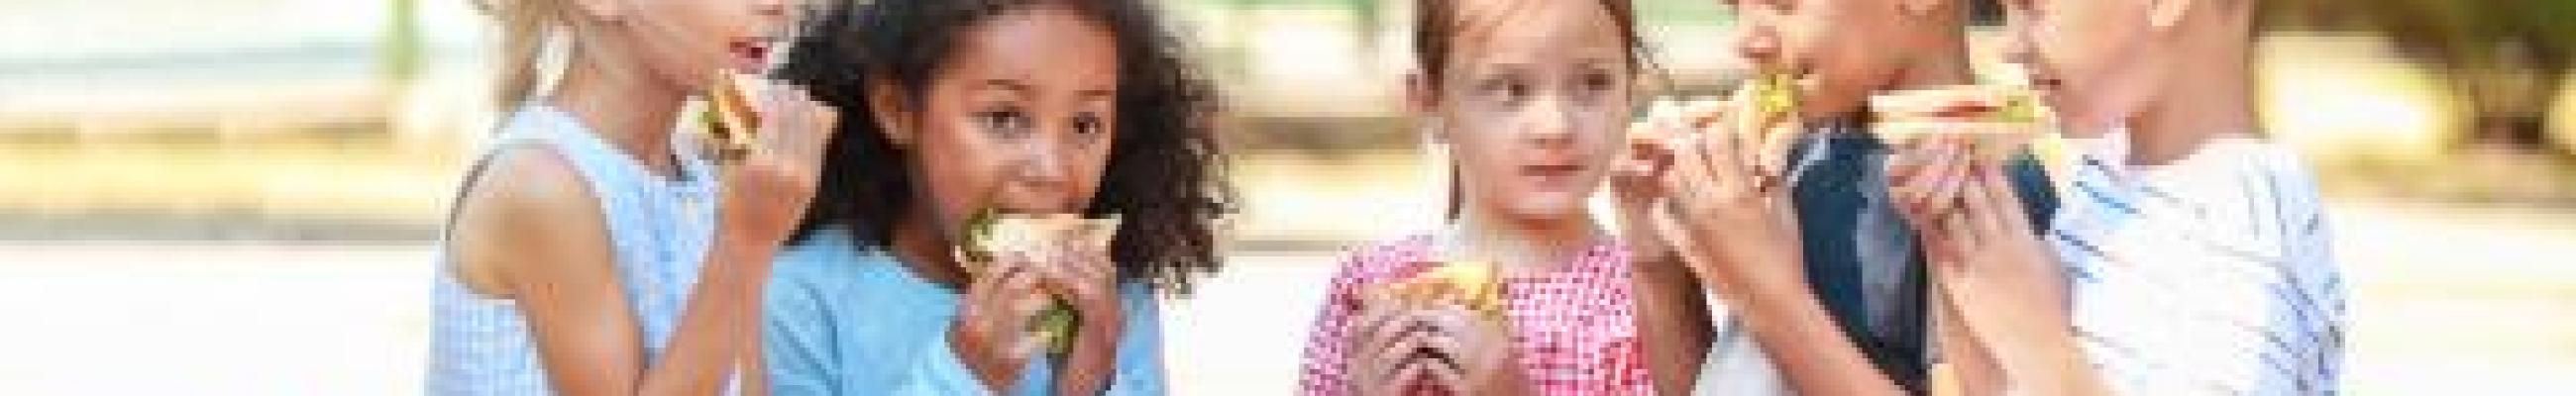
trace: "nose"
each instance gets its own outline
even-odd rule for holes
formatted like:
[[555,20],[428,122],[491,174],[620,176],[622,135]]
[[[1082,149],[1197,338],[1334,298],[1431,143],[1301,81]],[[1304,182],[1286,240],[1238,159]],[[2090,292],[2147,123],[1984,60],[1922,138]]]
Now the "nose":
[[1069,142],[1062,138],[1055,138],[1066,134],[1047,131],[1023,141],[1024,149],[1019,157],[1018,166],[1011,181],[1018,189],[1046,209],[1055,211],[1080,209],[1072,205],[1069,188],[1072,166]]
[[1530,143],[1543,148],[1565,147],[1571,144],[1573,135],[1572,126],[1578,110],[1568,104],[1568,100],[1560,95],[1544,95],[1533,103],[1524,117],[1522,136]]

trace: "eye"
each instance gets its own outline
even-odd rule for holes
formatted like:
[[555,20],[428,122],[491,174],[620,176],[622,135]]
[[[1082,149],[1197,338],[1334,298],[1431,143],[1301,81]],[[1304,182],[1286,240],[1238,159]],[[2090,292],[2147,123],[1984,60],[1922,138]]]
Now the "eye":
[[1594,69],[1585,71],[1580,77],[1579,81],[1583,89],[1590,92],[1596,92],[1609,91],[1617,88],[1618,80],[1617,76],[1610,72],[1605,70]]
[[972,115],[976,127],[990,133],[1008,138],[1014,138],[1026,136],[1031,128],[1031,121],[1025,113],[1016,109],[1005,108],[978,112]]
[[1531,85],[1516,78],[1502,77],[1482,80],[1476,85],[1479,96],[1488,98],[1505,103],[1517,103],[1528,97],[1533,89]]
[[1072,121],[1072,128],[1074,134],[1088,138],[1095,138],[1107,134],[1104,118],[1098,114],[1086,112],[1075,116]]

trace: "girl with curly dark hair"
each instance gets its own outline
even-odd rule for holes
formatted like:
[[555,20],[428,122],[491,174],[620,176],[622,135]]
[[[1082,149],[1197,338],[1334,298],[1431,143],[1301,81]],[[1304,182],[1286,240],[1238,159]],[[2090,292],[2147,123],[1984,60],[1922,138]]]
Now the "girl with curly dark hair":
[[[787,252],[781,256],[765,305],[765,362],[779,394],[985,393],[1046,394],[1164,394],[1157,296],[1187,294],[1193,279],[1217,270],[1216,223],[1229,206],[1213,124],[1214,90],[1184,59],[1179,41],[1160,26],[1156,10],[1139,0],[962,0],[845,2],[827,9],[792,48],[782,78],[814,89],[817,99],[846,111],[830,145],[819,191]],[[970,259],[959,252],[988,213],[1049,213],[1120,219],[1106,247],[1058,246]],[[1057,332],[1037,331],[1054,311],[1069,312],[1073,323]]]

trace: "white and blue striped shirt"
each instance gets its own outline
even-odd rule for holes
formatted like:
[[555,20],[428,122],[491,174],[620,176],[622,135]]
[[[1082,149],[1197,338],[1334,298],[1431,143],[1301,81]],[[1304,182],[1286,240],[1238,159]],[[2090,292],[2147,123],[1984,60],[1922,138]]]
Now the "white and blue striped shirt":
[[2208,142],[2195,153],[2171,164],[2151,167],[2126,166],[2126,137],[2118,133],[2077,142],[2063,169],[2070,181],[2049,239],[2068,271],[2073,321],[2084,353],[2112,390],[2126,395],[2335,395],[2347,320],[2344,285],[2331,252],[2322,206],[2308,172],[2287,149],[2256,139],[2222,138]]

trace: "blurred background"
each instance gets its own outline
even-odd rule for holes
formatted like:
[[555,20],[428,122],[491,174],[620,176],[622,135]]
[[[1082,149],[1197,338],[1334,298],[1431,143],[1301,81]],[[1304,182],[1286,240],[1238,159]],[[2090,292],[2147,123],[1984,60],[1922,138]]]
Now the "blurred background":
[[[0,3],[0,394],[412,394],[420,390],[436,229],[464,164],[489,132],[489,26],[465,0],[11,0]],[[2354,293],[2347,390],[2355,394],[2558,394],[2576,371],[2576,225],[2576,0],[2268,0],[2270,30],[2260,41],[2264,113],[2272,134],[2297,146],[2327,184],[2337,246]],[[1392,110],[1406,55],[1404,2],[1361,0],[1171,0],[1166,3],[1228,90],[1233,174],[1247,201],[1227,271],[1166,312],[1174,386],[1183,394],[1283,394],[1293,390],[1300,343],[1338,246],[1430,225],[1437,205],[1418,140]],[[1642,20],[1678,88],[1701,93],[1732,79],[1742,68],[1725,49],[1730,17],[1717,0],[1641,0]]]

